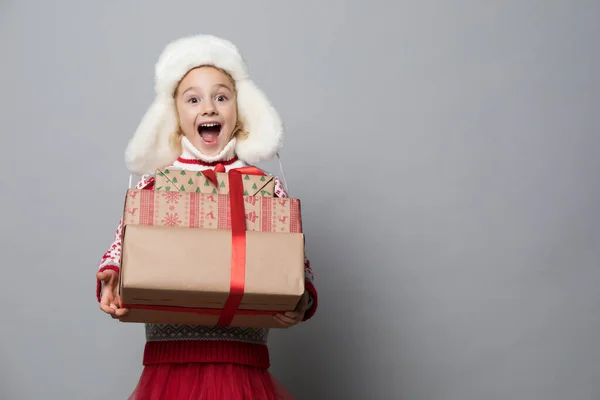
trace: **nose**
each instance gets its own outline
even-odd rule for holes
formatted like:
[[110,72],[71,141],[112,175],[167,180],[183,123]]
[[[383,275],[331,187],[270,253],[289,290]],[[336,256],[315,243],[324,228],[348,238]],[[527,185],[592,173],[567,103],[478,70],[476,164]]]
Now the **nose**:
[[205,101],[201,103],[201,114],[204,115],[216,115],[217,113],[216,108],[213,103],[212,101]]

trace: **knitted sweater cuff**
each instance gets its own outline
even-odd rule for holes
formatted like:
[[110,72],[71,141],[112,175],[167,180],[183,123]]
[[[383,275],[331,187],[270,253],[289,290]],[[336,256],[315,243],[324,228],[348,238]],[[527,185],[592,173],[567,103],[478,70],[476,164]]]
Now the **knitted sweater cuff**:
[[305,313],[303,321],[306,321],[312,317],[315,313],[317,309],[318,305],[318,294],[315,287],[312,282],[308,281],[306,281],[305,286],[306,290],[308,291],[312,301],[310,302],[312,303],[310,307]]

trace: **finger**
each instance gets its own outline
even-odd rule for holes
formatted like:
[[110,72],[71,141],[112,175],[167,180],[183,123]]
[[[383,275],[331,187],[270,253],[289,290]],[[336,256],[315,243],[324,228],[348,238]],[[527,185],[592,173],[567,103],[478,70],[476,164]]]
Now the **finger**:
[[101,303],[100,306],[101,310],[108,314],[112,315],[114,314],[116,310],[112,308],[107,304],[105,304]]
[[117,276],[116,272],[111,270],[104,270],[106,271],[98,272],[97,275],[97,279],[101,281],[106,285],[106,284],[114,282],[114,281]]
[[288,317],[282,314],[277,314],[273,317],[286,325],[293,325],[297,322],[292,318]]
[[114,304],[114,298],[111,292],[105,288],[102,293],[100,302],[100,306],[101,310],[105,312],[110,314],[114,314],[116,308]]
[[111,292],[106,290],[103,290],[101,295],[100,304],[110,307],[113,299]]
[[118,301],[117,296],[115,296],[113,292],[110,292],[109,295],[110,302],[110,306],[116,309],[121,307]]
[[103,285],[101,289],[102,297],[107,296],[111,299],[114,298],[115,287],[113,282],[111,281],[102,281]]
[[129,310],[125,308],[120,308],[116,310],[115,311],[115,316],[118,318],[125,316],[128,312]]
[[116,304],[120,308],[122,307],[122,303],[119,291],[118,289],[115,289],[114,295]]
[[274,315],[273,318],[279,326],[283,327],[284,328],[288,328],[292,326],[293,325],[289,323],[284,321],[280,318],[280,315]]
[[296,320],[300,319],[301,313],[302,312],[295,311],[291,311],[289,312],[285,312],[284,315],[289,318],[295,320]]
[[111,276],[111,274],[110,273],[106,271],[102,271],[97,273],[97,279],[102,281],[106,281],[110,280]]
[[115,311],[115,315],[118,317],[121,317],[127,314],[128,310],[127,308],[122,308],[121,305],[120,297],[118,293],[117,292],[114,296],[112,301],[110,305]]

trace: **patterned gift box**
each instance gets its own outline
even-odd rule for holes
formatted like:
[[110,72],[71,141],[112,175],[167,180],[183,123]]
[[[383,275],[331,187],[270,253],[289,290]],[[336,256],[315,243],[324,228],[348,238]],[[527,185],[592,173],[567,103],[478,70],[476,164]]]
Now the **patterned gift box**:
[[[190,192],[210,194],[229,194],[229,181],[227,173],[216,172],[217,185],[213,184],[202,172],[179,169],[173,169],[166,168],[162,169],[158,169],[155,174],[155,190],[160,191],[169,191]],[[243,174],[242,179],[244,192],[244,196],[273,196],[275,183],[274,178],[270,176]]]
[[[130,189],[127,193],[124,212],[124,220],[125,224],[190,228],[225,229],[231,229],[230,196],[223,194],[206,194],[193,192],[161,191],[138,189]],[[244,196],[244,204],[246,227],[248,231],[276,232],[285,233],[302,233],[302,226],[300,204],[300,199],[287,198]]]

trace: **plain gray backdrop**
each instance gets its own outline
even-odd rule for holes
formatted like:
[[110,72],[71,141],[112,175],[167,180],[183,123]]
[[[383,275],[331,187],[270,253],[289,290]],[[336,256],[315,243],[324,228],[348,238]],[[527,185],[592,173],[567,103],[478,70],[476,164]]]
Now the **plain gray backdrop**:
[[[100,311],[95,298],[95,266],[110,243],[119,218],[128,178],[123,159],[124,148],[153,97],[153,66],[166,43],[185,34],[210,33],[231,39],[246,56],[253,78],[268,95],[285,120],[287,137],[282,156],[291,194],[302,199],[308,250],[320,295],[320,308],[311,323],[271,334],[272,372],[299,399],[513,400],[592,400],[600,398],[600,152],[599,1],[323,1],[0,1],[0,146],[2,153],[2,321],[0,331],[0,399],[126,399],[139,378],[144,340],[143,326],[118,324]],[[277,173],[275,162],[261,166]]]

